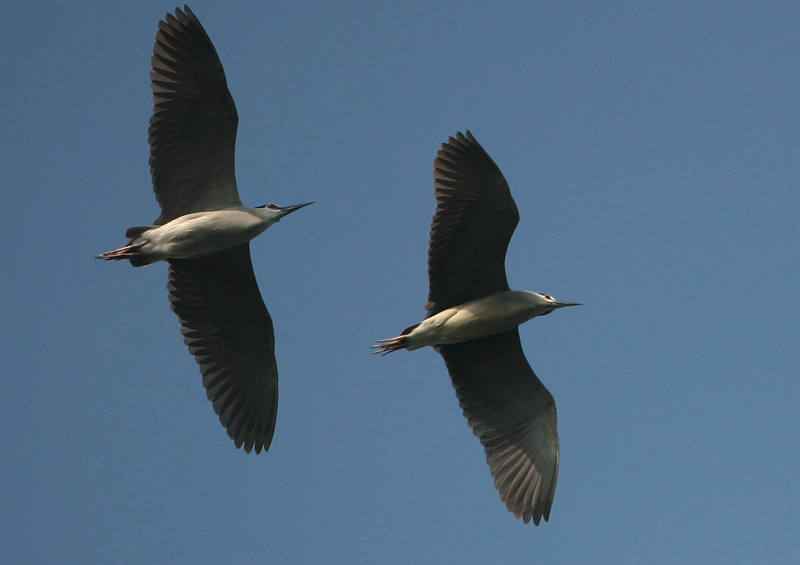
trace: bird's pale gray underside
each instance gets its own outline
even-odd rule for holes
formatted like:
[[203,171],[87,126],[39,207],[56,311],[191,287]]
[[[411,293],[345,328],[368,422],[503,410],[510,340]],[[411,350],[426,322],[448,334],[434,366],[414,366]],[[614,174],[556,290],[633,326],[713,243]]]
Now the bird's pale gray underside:
[[189,8],[176,9],[176,15],[167,14],[166,21],[160,21],[152,56],[151,86],[154,102],[154,112],[151,118],[149,132],[151,174],[156,197],[163,210],[155,225],[161,225],[188,213],[221,209],[241,204],[235,180],[234,157],[238,118],[234,102],[228,90],[224,71],[215,49],[203,27]]
[[274,349],[274,335],[272,321],[258,289],[250,257],[249,242],[203,257],[184,260],[169,259],[169,296],[172,308],[179,318],[184,341],[199,365],[207,395],[220,419],[237,448],[244,446],[245,451],[268,449],[274,432],[278,399],[278,375]]
[[466,136],[459,133],[442,146],[434,162],[434,183],[437,206],[431,226],[428,260],[429,286],[428,309],[432,315],[447,308],[496,293],[509,290],[505,268],[506,250],[519,219],[518,211],[507,184],[500,170],[468,130]]
[[508,332],[465,342],[435,347],[444,358],[463,412],[474,434],[483,444],[489,466],[501,499],[516,517],[538,525],[542,517],[548,520],[554,497],[559,467],[559,446],[556,409],[553,397],[536,376],[526,360],[520,341],[518,328]]

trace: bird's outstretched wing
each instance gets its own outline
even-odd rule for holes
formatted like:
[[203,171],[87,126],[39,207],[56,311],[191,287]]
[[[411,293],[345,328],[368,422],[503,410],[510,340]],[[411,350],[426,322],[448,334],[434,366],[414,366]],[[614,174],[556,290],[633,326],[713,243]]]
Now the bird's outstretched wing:
[[149,126],[150,166],[156,199],[163,210],[155,224],[161,225],[188,213],[222,209],[241,204],[235,180],[234,157],[238,118],[234,102],[228,90],[224,71],[212,42],[198,20],[187,6],[183,11],[176,9],[175,17],[168,13],[164,21],[160,21],[152,56],[151,86],[154,102],[154,112]]
[[548,520],[555,492],[559,466],[559,446],[556,409],[553,397],[535,375],[525,357],[520,341],[518,329],[462,343],[435,346],[446,362],[461,407],[475,436],[479,438],[484,447],[488,463],[501,499],[516,517],[538,525],[542,517]]
[[170,259],[168,290],[172,308],[179,318],[184,341],[199,365],[207,395],[220,419],[237,448],[244,446],[245,452],[268,450],[274,433],[278,399],[278,375],[274,349],[274,332],[271,318],[260,294],[251,263],[249,242],[209,255],[192,259]]
[[459,133],[440,148],[434,161],[434,183],[437,206],[431,226],[428,260],[429,283],[430,287],[427,308],[431,315],[450,307],[496,293],[509,290],[505,268],[505,258],[508,245],[519,219],[518,211],[506,181],[498,167],[468,130],[466,136]]

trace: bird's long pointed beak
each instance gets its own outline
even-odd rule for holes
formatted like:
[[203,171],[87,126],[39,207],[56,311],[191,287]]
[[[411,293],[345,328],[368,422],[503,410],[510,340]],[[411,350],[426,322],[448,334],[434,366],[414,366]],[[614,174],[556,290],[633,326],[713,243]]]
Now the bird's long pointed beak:
[[287,213],[287,214],[295,211],[301,208],[305,207],[309,205],[314,204],[314,202],[309,202],[305,203],[296,205],[281,207],[281,210]]
[[565,307],[583,305],[579,303],[559,302],[555,302],[553,305],[558,308]]
[[296,205],[281,207],[281,211],[282,213],[280,217],[283,217],[299,209],[312,204],[315,202],[309,202],[305,203]]

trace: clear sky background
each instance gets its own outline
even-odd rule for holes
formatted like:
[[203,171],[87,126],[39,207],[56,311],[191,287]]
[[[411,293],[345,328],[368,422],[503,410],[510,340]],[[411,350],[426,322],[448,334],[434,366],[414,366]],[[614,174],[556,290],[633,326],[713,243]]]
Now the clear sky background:
[[[165,264],[139,269],[92,260],[95,255],[121,245],[126,227],[153,222],[158,214],[148,170],[149,61],[158,21],[175,5],[163,2],[5,2],[0,9],[0,189],[0,372],[0,560],[10,563],[206,562],[229,563],[796,563],[800,552],[800,411],[798,293],[800,274],[800,5],[796,2],[194,2],[190,4],[218,49],[240,117],[236,167],[242,200],[249,205],[317,202],[270,229],[251,245],[256,275],[276,327],[281,403],[273,447],[258,456],[235,449],[212,410],[167,300]],[[481,447],[461,414],[442,359],[431,349],[374,357],[368,346],[421,319],[427,294],[427,235],[434,208],[431,162],[441,142],[469,128],[504,172],[522,215],[507,260],[510,285],[585,304],[529,323],[520,330],[527,357],[558,403],[562,469],[550,521],[537,528],[514,520],[498,499]]]

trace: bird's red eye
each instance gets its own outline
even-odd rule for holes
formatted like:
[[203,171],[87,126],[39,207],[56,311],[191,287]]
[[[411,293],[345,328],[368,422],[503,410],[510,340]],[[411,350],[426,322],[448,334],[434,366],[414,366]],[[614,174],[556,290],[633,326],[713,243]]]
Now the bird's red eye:
[[267,208],[274,210],[280,209],[280,207],[274,204],[269,204],[268,206],[267,204]]
[[547,294],[543,294],[544,297],[549,300],[554,301],[554,298],[551,296]]

